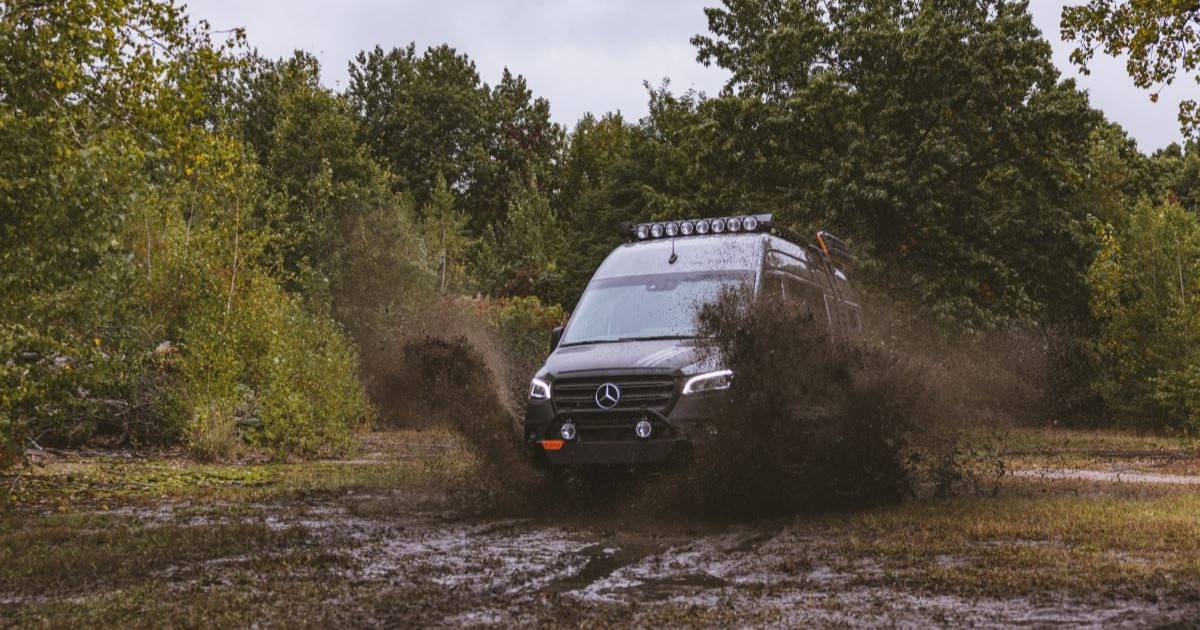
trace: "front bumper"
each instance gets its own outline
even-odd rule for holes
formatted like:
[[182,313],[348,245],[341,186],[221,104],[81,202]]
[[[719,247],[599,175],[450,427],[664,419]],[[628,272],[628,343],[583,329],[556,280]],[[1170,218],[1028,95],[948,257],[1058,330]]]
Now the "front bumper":
[[584,442],[577,440],[566,442],[554,450],[540,449],[542,457],[545,463],[556,466],[594,465],[654,465],[682,463],[687,461],[691,451],[691,444],[689,440],[676,438],[629,441]]
[[579,425],[588,412],[572,411],[555,412],[554,407],[549,400],[531,400],[527,406],[523,431],[524,440],[528,454],[539,463],[555,466],[598,465],[646,465],[679,464],[689,462],[695,442],[705,439],[711,418],[720,417],[728,408],[727,391],[689,396],[679,396],[666,415],[649,409],[641,412],[656,428],[651,438],[625,437],[621,439],[596,439],[581,429],[576,439],[568,441],[562,440],[559,430],[564,421],[575,419]]

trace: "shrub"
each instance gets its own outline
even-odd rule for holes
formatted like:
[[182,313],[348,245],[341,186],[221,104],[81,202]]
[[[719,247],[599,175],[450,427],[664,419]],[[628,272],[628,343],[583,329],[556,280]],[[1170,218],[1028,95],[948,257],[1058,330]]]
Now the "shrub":
[[192,259],[189,267],[195,283],[190,302],[174,305],[180,314],[178,384],[175,394],[176,408],[183,411],[188,445],[203,455],[215,456],[234,452],[233,427],[248,444],[265,449],[275,456],[315,456],[345,453],[354,446],[353,435],[368,425],[372,412],[357,376],[358,360],[350,341],[329,317],[306,310],[300,298],[285,291],[269,276],[253,268],[245,270],[231,293],[210,279],[223,277],[216,269],[204,269],[205,259]]

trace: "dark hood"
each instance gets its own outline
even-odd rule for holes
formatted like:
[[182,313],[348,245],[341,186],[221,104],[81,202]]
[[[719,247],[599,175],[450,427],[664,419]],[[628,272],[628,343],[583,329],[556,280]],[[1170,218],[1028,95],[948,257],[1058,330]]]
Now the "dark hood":
[[643,369],[681,371],[688,374],[702,371],[710,361],[706,350],[698,346],[696,340],[657,340],[599,343],[568,346],[561,346],[552,353],[539,374],[544,375],[564,376],[574,372],[601,370],[638,370]]

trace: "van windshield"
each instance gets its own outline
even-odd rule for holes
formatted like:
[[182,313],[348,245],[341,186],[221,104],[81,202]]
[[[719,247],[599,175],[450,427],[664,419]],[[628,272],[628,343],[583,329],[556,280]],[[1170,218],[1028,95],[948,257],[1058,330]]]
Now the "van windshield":
[[754,280],[751,271],[720,271],[624,276],[594,281],[583,295],[563,336],[562,345],[663,338],[690,338],[696,336],[696,309],[702,304],[713,301],[723,288],[746,287]]

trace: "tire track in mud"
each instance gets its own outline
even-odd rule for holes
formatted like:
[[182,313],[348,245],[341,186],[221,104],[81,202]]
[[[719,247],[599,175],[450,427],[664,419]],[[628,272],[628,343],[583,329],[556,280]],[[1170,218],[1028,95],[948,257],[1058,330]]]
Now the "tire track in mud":
[[[621,520],[615,515],[574,515],[570,518],[483,519],[411,501],[412,497],[387,495],[388,500],[362,494],[351,497],[309,497],[301,503],[259,504],[233,517],[280,529],[303,528],[311,537],[311,544],[342,560],[317,571],[321,580],[353,584],[353,593],[374,593],[383,600],[402,592],[407,612],[426,626],[590,626],[600,624],[631,626],[741,624],[785,627],[862,625],[920,627],[930,625],[1001,627],[1015,625],[1074,627],[1142,626],[1155,620],[1169,622],[1196,613],[1183,602],[1105,601],[1100,604],[1064,597],[1056,601],[954,596],[898,587],[886,578],[890,569],[879,558],[846,556],[839,548],[837,529],[814,528],[791,520],[727,524]],[[229,558],[204,565],[203,574],[215,583],[235,583],[245,558]],[[726,618],[707,617],[705,611],[724,611]],[[958,558],[938,558],[932,562],[954,562]]]

